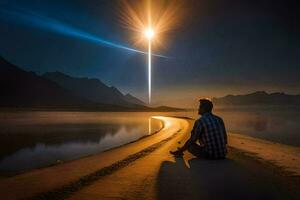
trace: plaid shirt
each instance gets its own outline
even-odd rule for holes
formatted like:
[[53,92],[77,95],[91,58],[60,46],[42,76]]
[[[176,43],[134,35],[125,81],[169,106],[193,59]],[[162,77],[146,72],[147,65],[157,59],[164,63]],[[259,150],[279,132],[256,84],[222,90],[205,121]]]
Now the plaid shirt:
[[198,140],[200,144],[204,146],[204,150],[207,156],[213,158],[222,158],[226,156],[227,150],[226,146],[227,144],[227,136],[225,126],[223,120],[219,117],[210,113],[205,113],[197,120],[196,120],[193,128],[191,134],[190,142],[192,143],[197,141]]

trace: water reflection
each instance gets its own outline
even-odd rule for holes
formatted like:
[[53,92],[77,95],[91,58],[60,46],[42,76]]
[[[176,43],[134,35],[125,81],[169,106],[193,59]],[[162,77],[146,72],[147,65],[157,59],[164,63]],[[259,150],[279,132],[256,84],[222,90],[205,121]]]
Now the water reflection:
[[151,119],[152,116],[131,114],[130,116],[122,114],[116,114],[112,115],[107,113],[58,113],[50,112],[32,113],[1,113],[0,121],[1,135],[0,146],[1,144],[0,159],[0,172],[11,171],[17,171],[46,166],[57,162],[74,159],[97,153],[102,151],[128,143],[148,134],[151,134],[163,127],[161,121],[155,119]]

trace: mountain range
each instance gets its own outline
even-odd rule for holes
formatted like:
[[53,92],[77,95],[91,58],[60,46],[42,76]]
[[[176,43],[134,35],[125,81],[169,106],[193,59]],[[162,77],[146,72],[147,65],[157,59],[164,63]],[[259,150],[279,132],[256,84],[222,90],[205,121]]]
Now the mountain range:
[[109,87],[103,83],[98,79],[81,78],[77,78],[69,76],[60,72],[48,72],[41,76],[58,84],[60,86],[66,89],[76,96],[87,99],[87,100],[98,103],[107,104],[126,106],[130,107],[138,105],[144,105],[145,103],[130,94],[123,95],[117,88],[113,87]]
[[278,93],[268,93],[264,91],[258,91],[253,93],[242,95],[228,95],[223,97],[217,98],[213,98],[212,100],[214,104],[218,106],[229,105],[266,105],[270,106],[275,105],[288,105],[286,106],[293,105],[300,105],[300,95],[293,95],[282,93],[276,92]]
[[123,110],[128,108],[131,109],[150,109],[149,107],[145,106],[143,102],[130,94],[123,95],[117,88],[107,86],[98,79],[80,78],[73,77],[59,72],[49,72],[41,76],[34,73],[26,71],[0,57],[0,92],[1,96],[0,101],[0,107],[40,107],[51,108],[56,107],[79,108],[97,108],[101,110]]
[[[15,65],[10,63],[0,56],[0,107],[39,108],[66,108],[116,111],[135,110],[168,111],[179,110],[176,108],[172,108],[165,106],[150,108],[146,106],[144,102],[130,94],[123,95],[118,89],[112,86],[110,87],[106,85],[98,79],[73,77],[60,72],[48,72],[40,76],[33,72],[29,72],[22,69]],[[264,91],[259,91],[248,94],[240,95],[228,95],[223,97],[213,98],[212,100],[216,106],[240,105],[244,106],[251,105],[300,105],[300,95],[293,95],[282,93],[268,93]]]

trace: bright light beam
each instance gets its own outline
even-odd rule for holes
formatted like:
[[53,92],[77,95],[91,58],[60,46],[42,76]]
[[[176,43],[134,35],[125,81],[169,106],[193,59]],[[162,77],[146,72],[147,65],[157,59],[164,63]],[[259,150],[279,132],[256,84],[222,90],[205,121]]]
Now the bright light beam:
[[148,92],[149,98],[148,96],[149,100],[148,99],[149,103],[150,105],[151,103],[151,41],[152,40],[148,39]]
[[[147,55],[149,53],[135,49],[111,42],[112,41],[105,40],[96,36],[75,28],[71,26],[64,24],[59,21],[43,16],[30,12],[15,11],[9,10],[11,11],[5,10],[0,10],[0,18],[5,18],[6,20],[5,16],[9,15],[12,19],[16,20],[21,23],[46,30],[61,34],[78,38],[90,41],[102,46],[112,47],[138,53]],[[153,54],[153,56],[164,58],[168,58],[168,57],[161,55],[157,54]],[[1,14],[5,14],[6,15],[1,15]]]
[[151,74],[151,66],[152,68],[151,63],[151,39],[152,39],[154,35],[154,31],[150,28],[147,28],[145,32],[145,36],[147,37],[148,41],[148,103],[151,104],[151,77],[152,79]]
[[[151,102],[151,78],[152,74],[151,69],[152,69],[151,62],[151,57],[156,55],[152,53],[152,49],[156,49],[160,46],[165,46],[164,39],[166,37],[164,34],[171,29],[178,25],[178,22],[183,16],[182,8],[185,7],[185,1],[174,0],[172,1],[156,1],[151,5],[152,0],[141,0],[137,1],[125,0],[120,1],[123,8],[120,13],[120,21],[124,28],[134,32],[131,38],[135,45],[140,45],[144,47],[148,46],[148,99],[149,105]],[[147,38],[147,43],[145,42],[145,38]]]

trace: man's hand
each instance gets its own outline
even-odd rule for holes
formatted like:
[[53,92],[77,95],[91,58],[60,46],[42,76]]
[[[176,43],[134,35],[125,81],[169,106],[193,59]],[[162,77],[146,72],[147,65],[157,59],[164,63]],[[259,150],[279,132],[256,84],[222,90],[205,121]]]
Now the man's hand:
[[179,146],[176,151],[170,151],[170,154],[174,155],[176,157],[182,157],[183,156],[183,152]]

